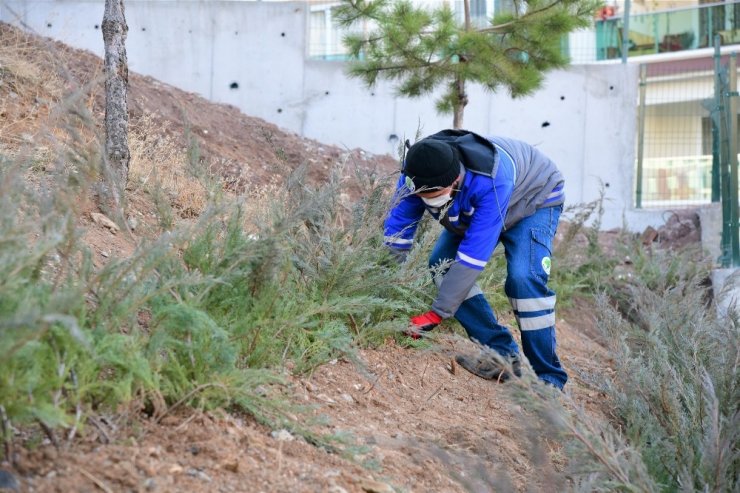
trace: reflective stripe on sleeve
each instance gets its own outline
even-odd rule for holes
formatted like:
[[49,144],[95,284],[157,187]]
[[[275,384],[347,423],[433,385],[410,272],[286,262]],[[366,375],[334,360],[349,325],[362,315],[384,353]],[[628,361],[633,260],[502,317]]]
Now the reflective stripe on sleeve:
[[552,327],[555,325],[555,313],[550,313],[552,314],[548,314],[536,317],[529,318],[521,317],[517,317],[517,320],[522,331],[540,330]]
[[469,256],[464,254],[465,253],[458,252],[457,257],[462,261],[468,264],[482,268],[486,266],[487,262],[475,259]]
[[533,298],[523,299],[509,298],[512,307],[515,311],[524,312],[531,312],[554,309],[556,302],[556,295],[543,298]]
[[393,236],[385,236],[384,238],[384,242],[388,244],[399,245],[409,245],[413,243],[413,239],[406,239],[400,238]]

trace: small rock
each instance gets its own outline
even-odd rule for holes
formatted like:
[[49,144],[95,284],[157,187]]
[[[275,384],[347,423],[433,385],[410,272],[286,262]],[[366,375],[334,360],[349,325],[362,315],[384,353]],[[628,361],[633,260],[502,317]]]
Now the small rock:
[[58,452],[56,448],[52,446],[48,446],[43,448],[42,454],[43,458],[47,461],[52,461],[56,460],[58,456]]
[[330,360],[329,363],[331,365],[336,365],[338,361],[339,360],[335,358],[335,359]]
[[171,474],[179,474],[183,472],[183,467],[177,464],[175,464],[170,467],[169,472]]
[[144,481],[144,485],[145,490],[150,491],[154,491],[156,488],[156,482],[154,478],[149,478]]
[[105,251],[101,251],[100,253],[102,257],[109,258],[110,254],[109,253]]
[[346,489],[338,485],[332,485],[327,491],[327,493],[348,493]]
[[189,449],[190,453],[193,455],[198,455],[200,452],[200,447],[196,446],[197,445],[192,445]]
[[641,243],[646,246],[650,244],[656,240],[658,236],[658,231],[654,228],[652,226],[648,226],[644,231],[641,236]]
[[208,482],[212,482],[212,478],[202,471],[194,468],[190,468],[186,471],[189,476],[196,477],[204,481]]
[[359,391],[363,389],[363,385],[359,383],[357,383],[353,385],[354,389]]
[[377,481],[370,479],[360,479],[360,486],[365,492],[370,493],[394,493],[394,489],[388,484]]
[[226,462],[222,465],[223,469],[234,473],[238,473],[239,471],[239,463],[238,459],[235,458]]
[[156,470],[152,462],[145,458],[138,458],[135,463],[137,469],[141,471],[148,476],[153,476],[156,474]]
[[138,226],[138,221],[135,217],[131,216],[129,216],[128,219],[128,224],[129,228],[133,231],[135,231]]
[[120,230],[117,224],[103,214],[94,212],[90,214],[94,223],[100,226],[102,226],[110,230],[114,234]]
[[344,393],[339,396],[345,401],[351,403],[355,402],[354,401],[354,399],[350,394]]
[[278,430],[272,431],[271,436],[275,439],[279,441],[290,441],[294,440],[295,437],[288,431],[284,429],[282,429]]
[[316,386],[310,382],[308,381],[304,381],[304,386],[308,392],[313,392],[316,390]]
[[19,484],[17,480],[13,474],[9,472],[4,470],[0,470],[0,490],[19,491]]

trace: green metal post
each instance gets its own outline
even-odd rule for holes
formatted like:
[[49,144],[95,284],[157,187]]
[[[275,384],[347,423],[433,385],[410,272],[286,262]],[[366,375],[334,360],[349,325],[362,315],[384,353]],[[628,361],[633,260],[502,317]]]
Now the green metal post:
[[643,182],[644,139],[645,129],[646,108],[645,103],[646,98],[647,74],[647,64],[640,64],[640,71],[639,94],[638,119],[638,138],[637,155],[636,172],[635,195],[635,205],[637,209],[642,208]]
[[627,63],[628,54],[629,48],[629,34],[630,14],[631,0],[625,0],[624,13],[623,19],[622,34],[622,45],[621,47],[622,63]]
[[721,63],[720,45],[721,41],[719,35],[714,35],[715,97],[717,101],[718,120],[719,154],[720,181],[722,210],[722,230],[720,263],[724,267],[729,267],[731,263],[731,226],[732,222],[731,201],[730,173],[728,145],[728,129],[726,113],[726,100],[727,87]]
[[737,51],[730,55],[728,66],[727,91],[726,93],[727,101],[725,106],[727,110],[728,147],[730,174],[730,198],[731,218],[730,228],[732,267],[740,266],[740,245],[738,187],[738,155],[737,130],[738,106],[737,101],[738,97],[737,86]]
[[714,203],[720,202],[721,198],[720,177],[720,141],[718,119],[718,112],[719,102],[716,96],[719,90],[718,81],[718,73],[717,60],[715,60],[715,97],[711,99],[712,107],[710,117],[712,141],[712,161],[711,184],[711,201]]
[[653,31],[654,45],[655,53],[659,53],[659,44],[658,21],[658,16],[657,14],[652,16]]

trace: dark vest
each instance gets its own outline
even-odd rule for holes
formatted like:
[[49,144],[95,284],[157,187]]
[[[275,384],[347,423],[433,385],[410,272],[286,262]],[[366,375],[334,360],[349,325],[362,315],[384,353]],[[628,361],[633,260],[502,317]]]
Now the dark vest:
[[498,166],[498,154],[493,144],[487,139],[471,131],[450,129],[441,131],[425,138],[446,142],[457,150],[463,165],[468,171],[486,176],[495,177]]

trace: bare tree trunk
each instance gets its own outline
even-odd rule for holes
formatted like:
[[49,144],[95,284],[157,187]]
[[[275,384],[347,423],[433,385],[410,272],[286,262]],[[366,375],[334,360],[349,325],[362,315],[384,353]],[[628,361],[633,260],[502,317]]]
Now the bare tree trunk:
[[456,86],[456,93],[455,102],[453,106],[453,128],[458,129],[463,128],[463,119],[465,106],[467,105],[468,99],[465,90],[465,80],[458,74],[455,84]]
[[[468,98],[465,89],[465,80],[459,72],[455,81],[456,91],[455,103],[453,106],[454,113],[453,120],[453,127],[456,129],[462,128],[463,124],[463,119],[465,106],[468,104]],[[470,0],[464,0],[464,13],[465,31],[471,31],[471,25]],[[466,63],[467,59],[462,53],[459,57],[459,63],[461,64]]]
[[105,11],[102,24],[105,52],[105,130],[106,134],[105,155],[107,165],[104,170],[104,181],[110,182],[102,184],[110,196],[105,198],[109,205],[119,206],[127,183],[130,154],[128,144],[128,112],[127,105],[128,71],[125,43],[128,29],[125,18],[123,0],[105,0]]

